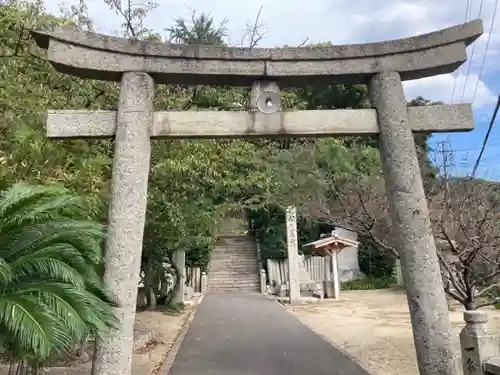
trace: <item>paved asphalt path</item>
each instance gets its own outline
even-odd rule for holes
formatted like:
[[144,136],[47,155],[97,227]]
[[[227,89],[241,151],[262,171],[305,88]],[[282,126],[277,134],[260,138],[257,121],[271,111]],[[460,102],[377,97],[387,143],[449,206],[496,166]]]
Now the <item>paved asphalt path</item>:
[[[367,372],[337,350],[274,301],[263,295],[248,293],[208,293],[199,307],[171,368],[168,375],[367,375]],[[340,320],[331,324],[343,324]]]

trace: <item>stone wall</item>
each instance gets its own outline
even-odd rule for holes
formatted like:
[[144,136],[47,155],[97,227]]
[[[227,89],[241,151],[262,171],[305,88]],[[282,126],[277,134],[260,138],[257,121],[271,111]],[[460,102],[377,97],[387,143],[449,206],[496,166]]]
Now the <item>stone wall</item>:
[[[346,281],[359,279],[362,276],[359,265],[359,256],[358,247],[347,247],[338,254],[338,264],[339,278],[341,282]],[[343,237],[348,239],[357,240],[357,233],[341,228],[336,228],[333,232]]]

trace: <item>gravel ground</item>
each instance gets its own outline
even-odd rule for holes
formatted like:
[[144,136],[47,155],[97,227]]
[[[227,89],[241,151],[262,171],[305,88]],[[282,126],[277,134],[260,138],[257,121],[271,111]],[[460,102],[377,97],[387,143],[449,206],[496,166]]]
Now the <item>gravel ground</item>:
[[[405,293],[399,290],[372,290],[368,291],[347,291],[341,292],[341,300],[288,308],[304,323],[317,332],[326,336],[333,342],[342,346],[351,354],[368,366],[376,375],[388,375],[418,374],[409,313]],[[460,352],[459,339],[459,333],[464,325],[462,308],[454,304],[450,313],[450,319],[452,323],[455,350],[458,356]],[[490,328],[494,331],[500,331],[500,310],[488,309]],[[460,364],[457,359],[458,370],[461,372]]]

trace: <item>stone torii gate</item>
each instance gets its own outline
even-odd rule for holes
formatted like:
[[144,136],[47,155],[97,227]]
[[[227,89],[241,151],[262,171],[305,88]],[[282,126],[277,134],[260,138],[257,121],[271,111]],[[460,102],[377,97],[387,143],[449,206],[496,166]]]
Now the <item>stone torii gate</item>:
[[[131,369],[133,329],[146,207],[151,138],[232,138],[236,137],[378,135],[394,234],[394,245],[399,251],[408,300],[420,373],[428,375],[454,374],[454,367],[448,312],[412,132],[432,132],[469,131],[473,129],[471,105],[448,105],[407,108],[401,81],[427,77],[452,72],[467,60],[466,47],[483,34],[482,21],[471,22],[417,37],[377,43],[308,48],[238,48],[165,44],[154,42],[129,40],[61,27],[48,32],[36,31],[31,32],[39,46],[47,50],[49,60],[58,71],[84,78],[122,82],[117,111],[48,111],[47,136],[53,138],[115,137],[115,145],[110,200],[105,279],[111,291],[117,296],[120,307],[117,312],[120,323],[118,331],[98,343],[93,373],[101,375],[128,375]],[[252,86],[248,111],[232,112],[153,112],[155,84]],[[368,83],[373,109],[343,110],[281,111],[279,87],[294,87],[327,83]]]

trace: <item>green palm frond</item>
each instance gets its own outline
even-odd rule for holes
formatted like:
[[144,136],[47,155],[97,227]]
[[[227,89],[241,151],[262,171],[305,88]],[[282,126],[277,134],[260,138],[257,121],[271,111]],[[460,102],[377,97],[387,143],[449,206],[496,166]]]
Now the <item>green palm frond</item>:
[[2,234],[14,227],[29,223],[34,223],[48,220],[55,217],[60,216],[66,212],[75,210],[82,202],[81,198],[68,194],[63,188],[49,187],[34,187],[21,183],[15,185],[10,189],[3,193],[0,203],[0,222]]
[[105,288],[100,272],[103,259],[102,242],[105,237],[104,226],[91,221],[73,219],[70,214],[79,215],[79,198],[58,187],[34,187],[21,183],[13,186],[0,196],[0,345],[11,358],[28,359],[39,364],[56,354],[66,353],[90,334],[103,335],[116,328],[118,323],[112,307],[117,307],[114,297]]
[[31,252],[57,244],[65,243],[71,245],[81,253],[91,262],[96,263],[102,258],[102,253],[101,242],[104,237],[102,225],[87,226],[87,227],[75,222],[73,226],[67,224],[61,223],[61,225],[47,224],[40,224],[23,228],[15,232],[11,231],[8,235],[0,239],[0,256],[4,258],[7,262],[11,259],[19,256],[27,252]]
[[10,265],[2,258],[0,258],[0,285],[5,285],[10,282],[10,281],[12,277],[12,271]]
[[67,334],[66,327],[63,326],[56,315],[49,309],[43,307],[36,296],[32,295],[12,294],[10,295],[0,295],[0,329],[2,333],[8,336],[15,346],[7,349],[14,352],[29,353],[41,361],[48,359],[55,351],[66,352],[71,348],[72,340],[71,336]]

